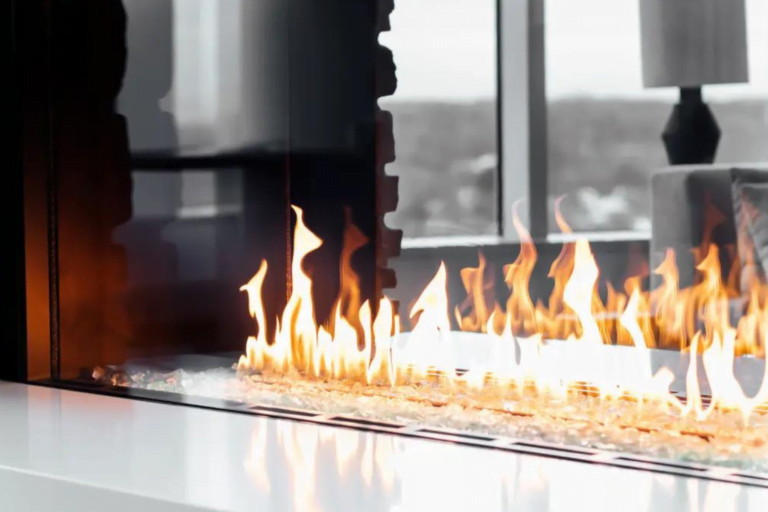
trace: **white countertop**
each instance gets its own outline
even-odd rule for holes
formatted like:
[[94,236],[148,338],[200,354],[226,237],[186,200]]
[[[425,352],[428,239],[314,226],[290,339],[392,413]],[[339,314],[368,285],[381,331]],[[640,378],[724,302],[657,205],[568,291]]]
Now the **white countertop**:
[[528,512],[620,511],[625,512],[765,512],[768,508],[768,490],[510,453],[238,414],[167,405],[0,382],[0,512],[169,511],[204,510],[228,511],[389,512],[513,511]]

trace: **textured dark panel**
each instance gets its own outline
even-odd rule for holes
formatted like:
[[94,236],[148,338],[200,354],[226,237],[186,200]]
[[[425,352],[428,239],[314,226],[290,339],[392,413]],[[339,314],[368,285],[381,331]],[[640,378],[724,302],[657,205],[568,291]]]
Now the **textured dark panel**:
[[[377,194],[376,208],[377,230],[376,248],[378,269],[377,282],[378,294],[382,294],[384,289],[397,287],[396,271],[387,267],[389,259],[399,256],[402,238],[402,231],[389,229],[384,220],[386,214],[396,210],[398,202],[398,178],[386,175],[386,165],[394,161],[396,157],[392,113],[384,110],[378,110],[376,114],[376,160]],[[397,81],[395,60],[392,51],[380,45],[377,50],[376,64],[377,68],[376,93],[378,98],[393,95],[397,88]],[[388,18],[395,8],[394,0],[378,0],[378,19],[377,32],[390,30],[391,26]]]

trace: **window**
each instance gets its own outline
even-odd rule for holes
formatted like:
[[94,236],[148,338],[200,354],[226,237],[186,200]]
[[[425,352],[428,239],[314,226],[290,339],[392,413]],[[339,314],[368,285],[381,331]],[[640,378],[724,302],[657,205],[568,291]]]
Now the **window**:
[[[504,240],[516,239],[511,224],[511,203],[517,199],[528,199],[527,208],[521,208],[524,220],[538,238],[558,231],[554,218],[554,201],[564,195],[561,210],[571,226],[579,232],[626,232],[642,238],[650,233],[650,176],[668,162],[660,136],[679,93],[673,88],[647,89],[643,87],[639,7],[638,0],[479,0],[413,0],[396,5],[392,30],[380,39],[394,51],[399,83],[396,95],[383,104],[394,114],[398,156],[387,172],[401,176],[399,209],[387,222],[404,230],[407,237],[498,235]],[[763,27],[768,11],[766,0],[747,0],[750,84],[706,86],[703,92],[723,131],[716,162],[729,163],[767,161],[768,155],[768,33]]]
[[[637,0],[546,0],[546,70],[547,78],[549,202],[560,195],[568,195],[562,204],[565,216],[576,231],[650,231],[650,177],[655,170],[668,164],[660,134],[677,99],[677,92],[671,88],[657,90],[643,89],[639,8]],[[768,79],[768,34],[764,27],[768,14],[768,4],[763,0],[747,0],[748,40],[751,79],[749,84],[704,87],[705,100],[709,102],[723,133],[716,161],[725,163],[767,161],[768,157]],[[551,217],[550,230],[557,229]]]
[[[520,211],[533,233],[540,238],[557,231],[553,211],[556,198],[566,196],[561,205],[564,216],[576,231],[625,231],[645,236],[650,230],[650,175],[668,162],[659,137],[678,95],[673,88],[647,89],[643,88],[638,0],[413,0],[398,3],[392,17],[392,31],[381,34],[381,42],[393,50],[399,83],[396,95],[381,102],[394,116],[397,159],[386,170],[400,177],[400,206],[387,220],[391,226],[403,229],[407,238],[486,236],[514,240],[510,206],[516,199],[530,199]],[[163,45],[138,33],[130,34],[133,58],[166,70],[136,81],[129,55],[129,73],[120,106],[129,113],[133,151],[236,149],[251,142],[276,138],[256,125],[264,105],[251,105],[264,55],[249,48],[263,45],[238,33],[263,18],[244,2],[223,3],[213,0],[125,1],[134,19],[150,9],[165,11],[174,42]],[[718,162],[768,161],[768,33],[762,25],[768,17],[768,1],[747,0],[750,84],[705,87],[704,92],[723,131]],[[162,189],[178,196],[178,210],[186,214],[212,203],[224,183],[185,172],[172,175],[137,173],[135,177],[139,214],[155,215],[153,199]],[[174,47],[173,55],[152,51],[159,46]],[[153,91],[155,104],[146,104],[146,91]]]
[[398,89],[394,97],[381,104],[394,115],[397,158],[386,172],[400,176],[399,209],[387,219],[389,225],[403,229],[407,237],[483,235],[496,233],[498,229],[497,213],[497,81],[496,0],[411,0],[397,3],[392,19],[392,31],[381,35],[381,42],[393,51],[398,71]]

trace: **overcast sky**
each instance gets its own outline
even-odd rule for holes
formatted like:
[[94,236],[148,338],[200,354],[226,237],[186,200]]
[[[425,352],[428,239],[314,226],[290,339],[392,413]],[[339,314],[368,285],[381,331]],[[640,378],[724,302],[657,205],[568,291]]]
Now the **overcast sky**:
[[[392,33],[382,34],[381,41],[393,50],[398,70],[399,86],[395,99],[430,99],[467,100],[494,97],[496,84],[495,25],[495,0],[396,0]],[[647,97],[651,96],[674,97],[674,90],[647,91],[642,88],[641,73],[638,0],[547,0],[547,85],[550,98],[577,95]],[[727,85],[708,87],[706,93],[708,98],[768,97],[768,0],[747,0],[748,34],[751,83],[746,85]]]

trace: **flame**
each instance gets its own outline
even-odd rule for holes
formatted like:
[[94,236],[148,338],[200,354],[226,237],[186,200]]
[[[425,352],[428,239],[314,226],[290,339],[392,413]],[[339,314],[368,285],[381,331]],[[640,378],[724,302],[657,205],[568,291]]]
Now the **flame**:
[[450,331],[450,322],[448,314],[447,275],[445,264],[442,262],[435,276],[426,287],[412,308],[410,314],[411,319],[419,318],[409,337],[409,341],[405,348],[397,351],[396,356],[398,363],[409,378],[424,379],[430,372],[435,371],[451,380],[455,377],[456,368],[449,341]]
[[[653,291],[642,290],[643,278],[648,274],[647,261],[635,266],[621,291],[604,282],[607,293],[605,304],[599,295],[600,271],[588,240],[565,245],[550,269],[554,289],[547,302],[534,305],[530,292],[530,280],[539,256],[530,235],[519,220],[515,204],[514,222],[522,243],[516,260],[503,270],[510,293],[505,308],[486,299],[493,282],[486,282],[487,259],[480,253],[478,267],[462,270],[461,279],[468,296],[465,308],[454,309],[460,329],[483,333],[492,351],[492,356],[458,373],[453,351],[447,269],[443,262],[408,313],[415,327],[405,336],[400,337],[400,320],[390,299],[361,302],[360,281],[351,264],[353,256],[368,240],[352,223],[349,214],[340,264],[340,290],[329,325],[318,325],[315,319],[311,277],[303,270],[304,259],[324,243],[305,226],[302,210],[294,207],[297,219],[293,242],[292,293],[272,335],[268,332],[262,294],[269,266],[263,261],[256,275],[240,289],[247,294],[249,312],[256,325],[256,334],[249,338],[237,368],[245,372],[310,379],[352,381],[372,387],[425,384],[480,394],[490,387],[516,397],[528,393],[564,400],[575,390],[594,389],[601,400],[632,399],[641,411],[650,401],[694,421],[705,421],[718,411],[738,411],[746,425],[761,406],[768,405],[768,364],[757,395],[747,398],[735,375],[736,357],[745,354],[764,357],[768,343],[768,285],[754,282],[737,325],[731,324],[732,309],[738,305],[732,277],[723,282],[719,249],[708,237],[697,255],[697,277],[695,285],[681,289],[675,252],[669,250],[655,272],[662,279],[661,285]],[[689,361],[685,382],[687,399],[684,403],[670,393],[673,373],[664,367],[653,373],[650,349],[660,346],[688,350]],[[602,344],[622,344],[629,350],[626,371],[611,377],[595,376]],[[543,363],[548,341],[568,340],[567,358],[553,369]],[[705,376],[712,395],[706,407],[700,390]],[[556,202],[556,218],[563,232],[570,232]],[[341,446],[338,460],[346,460]],[[372,450],[364,459],[376,456]],[[710,225],[719,220],[712,215]]]
[[[468,295],[463,304],[455,309],[455,314],[457,322],[461,330],[467,332],[485,332],[489,315],[489,309],[486,303],[486,292],[492,289],[492,282],[485,283],[486,260],[482,253],[478,253],[479,264],[477,268],[470,267],[461,270],[460,275],[465,289]],[[466,316],[462,316],[462,311],[468,309],[470,313]]]
[[345,226],[343,246],[340,258],[340,292],[337,306],[342,314],[356,329],[359,324],[361,328],[359,316],[361,306],[360,283],[359,277],[352,267],[352,257],[354,253],[368,243],[368,239],[352,222],[351,211],[348,207],[345,211]]
[[571,277],[565,287],[563,297],[564,301],[575,313],[580,323],[582,334],[577,339],[574,334],[570,338],[591,343],[602,343],[602,337],[600,329],[592,311],[596,286],[599,274],[598,268],[589,244],[586,240],[580,240],[576,243],[574,268]]
[[[399,339],[399,321],[395,313],[393,304],[388,298],[384,298],[380,303],[379,312],[373,324],[373,340]],[[376,351],[372,361],[368,369],[366,380],[369,385],[377,377],[381,378],[386,377],[386,382],[393,384],[395,381],[395,368],[392,359],[392,352],[391,347],[383,345],[374,345]]]
[[[640,327],[646,344],[651,347],[656,347],[656,333],[654,329],[653,322],[652,301],[651,294],[642,292],[642,280],[649,275],[650,271],[647,259],[637,251],[637,246],[633,244],[633,250],[630,254],[630,277],[626,280],[624,285],[626,296],[630,297],[633,295],[637,295],[637,308],[635,316]],[[618,344],[625,345],[630,345],[634,344],[636,340],[628,340],[623,335],[627,329],[616,329]],[[623,307],[612,311],[622,311]]]
[[641,301],[641,295],[639,290],[634,290],[625,310],[620,319],[620,323],[629,334],[635,349],[634,356],[640,371],[639,375],[625,384],[626,388],[636,397],[641,405],[644,397],[649,394],[653,395],[656,399],[668,400],[669,394],[669,389],[674,377],[668,369],[662,369],[654,375],[652,372],[650,351],[648,347],[648,340],[638,321]]
[[[241,356],[239,366],[244,367],[259,367],[265,364],[265,353],[256,349],[258,347],[266,345],[266,322],[265,313],[261,301],[261,296],[264,280],[266,276],[268,268],[267,262],[263,261],[258,272],[247,285],[244,286],[240,289],[248,294],[249,310],[251,317],[254,318],[259,329],[258,338],[252,337],[248,339],[246,347],[246,356]],[[285,358],[275,354],[270,356],[275,360]]]
[[412,308],[410,314],[412,319],[418,316],[418,321],[416,327],[427,325],[441,331],[446,332],[450,332],[450,322],[448,318],[447,275],[445,264],[442,262],[435,276],[426,287]]
[[517,260],[504,268],[505,280],[511,292],[507,305],[507,317],[511,320],[513,329],[517,332],[523,334],[534,334],[537,330],[535,307],[529,293],[529,286],[530,278],[537,260],[537,253],[531,236],[520,220],[518,214],[519,201],[513,205],[513,223],[521,241],[521,249]]
[[[573,273],[575,252],[575,244],[566,242],[557,258],[552,264],[548,275],[554,282],[553,289],[546,308],[541,304],[537,304],[537,320],[543,335],[551,339],[566,339],[578,331],[578,323],[572,311],[565,304],[563,300],[565,287]],[[555,200],[555,213],[556,221],[563,234],[572,234],[572,230],[561,214],[560,207],[563,197]]]
[[[292,263],[293,286],[290,297],[278,324],[274,340],[270,343],[267,337],[262,291],[268,267],[264,261],[259,271],[250,282],[241,289],[248,294],[249,310],[257,325],[259,335],[248,339],[245,355],[240,358],[237,368],[268,373],[287,374],[297,371],[315,378],[345,378],[363,381],[367,383],[382,382],[392,383],[394,374],[391,360],[386,349],[376,350],[374,333],[386,340],[393,331],[396,321],[391,301],[382,302],[377,318],[373,319],[370,302],[360,306],[359,281],[351,266],[351,255],[364,244],[365,237],[355,228],[348,228],[342,253],[340,297],[334,309],[333,326],[330,330],[318,325],[315,321],[311,279],[303,270],[304,258],[322,245],[322,241],[305,226],[302,209],[293,206],[297,219],[293,242],[294,252]],[[354,324],[360,325],[359,331]]]
[[[686,383],[687,404],[684,410],[687,415],[693,413],[698,420],[706,420],[717,408],[738,410],[747,425],[756,408],[768,403],[768,364],[765,368],[761,386],[756,395],[752,399],[746,396],[734,373],[734,364],[736,332],[733,328],[726,328],[722,336],[719,332],[714,332],[712,344],[705,350],[702,358],[704,367],[711,389],[711,402],[707,408],[703,407],[697,371],[697,353],[702,337],[701,333],[697,333],[693,338],[690,354],[690,359]],[[763,344],[768,343],[768,339],[764,339]]]
[[682,345],[678,348],[683,349],[682,343],[684,339],[684,328],[685,302],[679,299],[679,275],[674,250],[668,249],[664,260],[654,273],[662,277],[662,284],[655,292],[655,320],[660,332],[662,346],[672,346],[676,339]]

